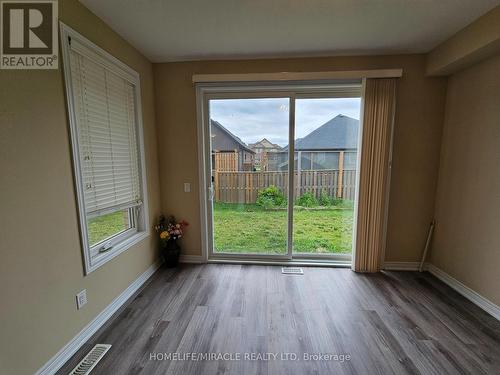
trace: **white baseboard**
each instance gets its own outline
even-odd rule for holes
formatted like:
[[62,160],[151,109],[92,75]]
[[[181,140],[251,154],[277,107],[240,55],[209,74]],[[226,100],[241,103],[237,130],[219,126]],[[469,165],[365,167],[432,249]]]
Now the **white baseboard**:
[[433,265],[428,263],[427,266],[427,270],[433,275],[455,290],[469,300],[488,313],[494,317],[498,320],[500,320],[500,307],[462,283],[439,268]]
[[131,284],[85,327],[69,342],[41,368],[34,375],[51,375],[56,373],[78,350],[84,343],[88,341],[95,332],[106,323],[106,322],[125,302],[137,292],[140,288],[154,273],[162,264],[158,262],[152,265]]
[[182,255],[182,253],[179,259],[179,262],[184,263],[205,263],[203,256],[199,255]]
[[382,269],[390,271],[418,271],[420,263],[418,262],[384,262],[382,268]]

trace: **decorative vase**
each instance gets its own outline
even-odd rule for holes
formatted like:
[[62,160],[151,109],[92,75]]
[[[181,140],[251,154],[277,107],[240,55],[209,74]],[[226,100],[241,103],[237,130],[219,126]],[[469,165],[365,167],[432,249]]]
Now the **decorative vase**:
[[172,240],[168,240],[162,250],[165,266],[168,268],[172,268],[177,266],[178,265],[181,248],[180,247],[176,240],[170,239]]

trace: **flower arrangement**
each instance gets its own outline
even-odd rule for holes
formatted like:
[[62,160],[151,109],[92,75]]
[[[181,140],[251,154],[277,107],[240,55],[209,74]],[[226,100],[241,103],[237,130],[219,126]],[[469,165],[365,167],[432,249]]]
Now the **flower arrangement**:
[[155,226],[155,230],[159,233],[160,239],[162,242],[175,241],[183,236],[184,230],[189,224],[184,220],[177,222],[174,216],[170,216],[166,217],[162,214],[159,218],[158,224]]
[[177,241],[179,239],[183,236],[185,228],[189,225],[185,220],[177,222],[174,216],[167,216],[162,215],[159,217],[158,224],[153,228],[159,233],[160,243],[160,248],[166,267],[176,267],[178,263],[181,249]]

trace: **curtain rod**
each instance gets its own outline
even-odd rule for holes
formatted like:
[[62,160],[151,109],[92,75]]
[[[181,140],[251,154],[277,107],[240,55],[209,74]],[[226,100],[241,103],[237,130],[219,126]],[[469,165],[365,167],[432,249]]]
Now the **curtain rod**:
[[313,72],[287,72],[265,73],[228,74],[194,74],[192,77],[192,83],[228,82],[241,82],[264,81],[306,81],[321,80],[344,79],[380,78],[397,78],[402,77],[403,69],[380,69],[376,70],[363,70],[341,71]]

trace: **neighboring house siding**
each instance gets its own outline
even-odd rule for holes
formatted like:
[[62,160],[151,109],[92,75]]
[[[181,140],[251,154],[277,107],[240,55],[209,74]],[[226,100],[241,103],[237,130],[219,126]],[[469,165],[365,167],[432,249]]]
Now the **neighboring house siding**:
[[[227,153],[238,153],[238,163],[237,170],[241,171],[246,170],[252,170],[254,161],[254,152],[233,134],[226,129],[219,123],[215,121],[211,121],[211,143],[212,153],[216,152]],[[212,159],[212,164],[215,165],[214,158]]]
[[240,145],[232,138],[219,128],[216,126],[211,126],[211,134],[212,150],[219,152],[226,152],[231,151],[240,150]]
[[[339,170],[339,156],[341,151],[344,151],[344,158],[343,169],[356,169],[357,157],[357,151],[353,150],[340,150],[338,151],[300,151],[301,158],[300,169],[303,170]],[[288,167],[288,153],[282,152],[269,156],[269,170],[273,170],[286,171]],[[297,160],[299,152],[295,152],[295,160],[294,169],[297,170],[298,166]]]

